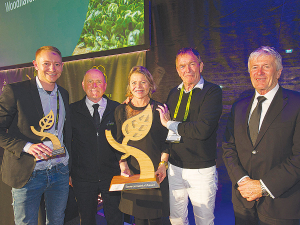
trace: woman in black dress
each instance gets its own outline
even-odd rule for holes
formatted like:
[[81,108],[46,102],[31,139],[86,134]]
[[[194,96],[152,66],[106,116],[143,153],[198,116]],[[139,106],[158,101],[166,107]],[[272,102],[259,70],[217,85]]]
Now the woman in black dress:
[[[155,169],[155,175],[159,178],[160,188],[123,191],[119,207],[122,212],[134,216],[136,225],[162,225],[162,217],[169,217],[169,203],[168,182],[166,174],[168,156],[168,146],[165,142],[168,130],[161,125],[159,112],[156,110],[158,106],[162,104],[151,99],[151,95],[155,90],[155,85],[152,76],[148,70],[140,65],[132,68],[129,74],[128,79],[127,95],[130,100],[127,104],[123,104],[117,107],[115,111],[115,117],[117,129],[117,141],[121,143],[124,137],[122,133],[122,125],[124,121],[140,113],[150,104],[152,108],[153,116],[153,121],[150,130],[146,136],[140,140],[136,141],[129,141],[128,145],[138,148],[147,154],[152,161]],[[132,156],[124,160],[120,163],[121,173],[124,176],[128,176],[131,174],[140,174],[139,165],[136,159]]]

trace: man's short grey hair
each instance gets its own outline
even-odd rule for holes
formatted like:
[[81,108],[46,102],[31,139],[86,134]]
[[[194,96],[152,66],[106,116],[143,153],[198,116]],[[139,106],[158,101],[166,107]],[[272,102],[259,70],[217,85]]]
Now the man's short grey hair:
[[194,54],[198,60],[199,64],[202,62],[200,55],[200,54],[197,49],[192,48],[188,47],[190,48],[182,48],[179,50],[178,51],[176,57],[176,68],[178,65],[178,57],[185,54]]
[[249,57],[248,62],[248,72],[250,72],[250,61],[253,59],[258,57],[262,55],[271,55],[275,57],[276,71],[281,70],[283,68],[282,63],[282,58],[280,54],[275,50],[275,48],[267,46],[261,46],[261,47],[252,52]]

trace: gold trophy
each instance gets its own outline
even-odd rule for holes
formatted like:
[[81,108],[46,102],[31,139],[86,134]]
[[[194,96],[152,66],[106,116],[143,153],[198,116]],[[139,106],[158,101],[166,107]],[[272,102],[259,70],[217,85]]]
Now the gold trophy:
[[[65,155],[65,151],[64,147],[62,147],[60,142],[57,136],[53,134],[44,132],[42,131],[49,129],[53,126],[55,120],[54,119],[54,114],[52,110],[51,110],[48,115],[47,115],[40,120],[39,123],[39,124],[41,128],[40,132],[35,130],[34,126],[30,126],[31,129],[34,134],[38,136],[42,136],[44,138],[40,139],[43,141],[45,138],[49,138],[53,145],[53,149],[51,158],[49,155],[48,159],[53,158],[57,158]],[[40,159],[39,161],[46,160],[44,159]]]
[[128,145],[127,144],[129,140],[135,141],[140,140],[145,137],[148,133],[152,125],[153,116],[152,113],[152,109],[150,105],[148,105],[145,110],[141,113],[126,120],[122,126],[122,131],[124,138],[121,144],[116,141],[113,137],[110,130],[106,130],[105,132],[107,140],[112,147],[121,152],[125,153],[120,159],[125,159],[131,155],[136,158],[139,164],[140,168],[140,174],[135,175],[128,177],[118,176],[114,176],[111,182],[110,191],[130,190],[139,189],[160,188],[159,184],[158,179],[155,175],[154,167],[152,162],[148,155],[139,149]]

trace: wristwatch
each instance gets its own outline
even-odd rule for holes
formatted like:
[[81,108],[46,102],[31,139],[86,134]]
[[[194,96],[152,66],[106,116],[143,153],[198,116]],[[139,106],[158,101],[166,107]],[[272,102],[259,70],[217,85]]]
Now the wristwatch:
[[260,179],[260,184],[262,192],[262,196],[269,196],[270,195],[263,184],[262,183]]

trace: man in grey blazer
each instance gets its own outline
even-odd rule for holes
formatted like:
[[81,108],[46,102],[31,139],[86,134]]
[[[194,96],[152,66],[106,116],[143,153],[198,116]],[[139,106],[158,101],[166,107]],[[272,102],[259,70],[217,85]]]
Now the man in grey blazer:
[[254,95],[236,102],[232,107],[231,113],[229,117],[223,144],[223,159],[225,164],[233,186],[232,191],[232,199],[236,222],[235,224],[242,225],[253,224],[257,225],[259,220],[261,224],[298,225],[300,216],[300,118],[300,93],[282,88],[278,83],[282,70],[282,60],[280,54],[270,47],[264,46],[251,53],[248,62],[248,68],[252,84],[255,89]]
[[[46,211],[46,218],[49,224],[63,224],[64,220],[64,212],[67,202],[69,186],[68,184],[69,178],[69,158],[71,151],[71,129],[68,104],[69,100],[68,92],[64,89],[56,84],[56,80],[61,76],[63,66],[61,54],[57,48],[50,46],[44,46],[37,50],[36,54],[36,58],[33,62],[34,66],[37,71],[37,77],[31,80],[6,85],[0,98],[0,146],[4,148],[4,153],[1,170],[3,182],[12,187],[13,204],[15,221],[16,224],[37,224],[39,207],[42,194],[44,194]],[[33,133],[30,127],[33,126],[37,132],[41,130],[39,121],[45,116],[52,110],[54,114],[54,123],[52,127],[43,131],[57,136],[62,146],[64,145],[66,152],[58,157],[52,157],[53,144],[49,139],[38,136]]]

